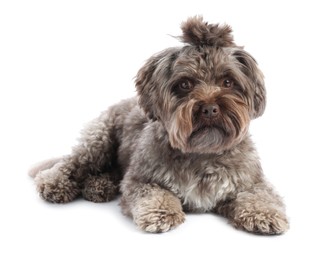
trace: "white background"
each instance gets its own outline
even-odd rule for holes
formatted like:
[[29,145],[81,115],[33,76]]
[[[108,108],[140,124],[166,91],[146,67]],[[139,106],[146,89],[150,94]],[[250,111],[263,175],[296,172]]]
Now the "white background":
[[[196,0],[158,1],[57,1],[11,1],[0,1],[0,156],[1,160],[0,205],[0,259],[7,259],[218,259],[313,259],[313,146],[313,58],[313,8],[308,1],[200,1]],[[145,60],[154,53],[168,47],[180,44],[168,35],[180,35],[180,23],[188,17],[201,13],[208,22],[228,23],[233,26],[235,40],[256,58],[265,75],[268,94],[268,103],[265,115],[251,123],[251,131],[262,161],[266,175],[284,198],[291,223],[290,231],[281,236],[258,236],[235,230],[222,218],[209,214],[195,215],[189,214],[184,224],[169,233],[156,235],[141,233],[130,220],[122,215],[117,200],[110,203],[97,204],[81,200],[64,205],[55,205],[44,202],[39,198],[32,181],[26,172],[31,165],[40,160],[69,153],[84,124],[95,117],[110,105],[120,100],[134,95],[134,76]]]

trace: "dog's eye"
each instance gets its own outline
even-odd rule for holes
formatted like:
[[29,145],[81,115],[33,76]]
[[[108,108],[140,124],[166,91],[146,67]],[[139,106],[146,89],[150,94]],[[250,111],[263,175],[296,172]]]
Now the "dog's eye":
[[228,88],[232,88],[234,83],[231,79],[225,79],[223,82],[223,87]]
[[190,80],[186,79],[182,80],[176,85],[182,90],[187,91],[188,91],[193,89],[194,85]]

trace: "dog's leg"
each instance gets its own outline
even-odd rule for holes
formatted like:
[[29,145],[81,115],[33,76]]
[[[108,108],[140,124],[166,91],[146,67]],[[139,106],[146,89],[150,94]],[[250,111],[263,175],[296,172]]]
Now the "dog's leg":
[[51,168],[42,171],[37,174],[35,178],[35,182],[41,197],[49,202],[58,203],[63,203],[71,201],[83,193],[83,197],[89,200],[97,202],[102,201],[107,201],[113,198],[117,193],[117,184],[114,180],[116,176],[111,177],[109,173],[102,174],[105,171],[112,170],[112,164],[116,159],[116,152],[117,146],[115,136],[114,108],[102,114],[99,118],[90,123],[86,129],[82,133],[79,145],[73,148],[72,154],[63,158]]
[[185,216],[183,212],[180,200],[171,192],[160,187],[156,184],[143,184],[134,182],[134,183],[122,184],[122,193],[121,204],[122,210],[125,215],[131,216],[136,224],[141,230],[154,233],[165,232],[175,227],[184,222]]
[[31,168],[30,168],[28,173],[30,177],[35,178],[38,173],[45,170],[52,168],[56,163],[60,162],[62,158],[52,158],[47,160],[34,164]]
[[228,218],[230,222],[233,226],[250,232],[264,234],[281,234],[288,230],[289,226],[287,218],[285,214],[285,207],[280,197],[275,193],[270,185],[264,182],[256,185],[252,189],[238,193],[235,199],[219,204],[215,210],[217,212]]

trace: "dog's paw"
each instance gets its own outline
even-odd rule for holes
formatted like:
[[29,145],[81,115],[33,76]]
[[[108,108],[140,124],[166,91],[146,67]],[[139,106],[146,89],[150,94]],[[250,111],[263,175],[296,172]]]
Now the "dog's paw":
[[185,221],[185,214],[183,213],[181,204],[180,200],[171,193],[167,191],[158,191],[156,192],[152,192],[151,196],[141,198],[138,202],[136,208],[135,206],[133,217],[134,217],[134,221],[140,229],[147,232],[156,233],[166,232],[176,227]]
[[139,228],[147,232],[155,233],[166,232],[176,227],[182,223],[184,222],[185,217],[183,212],[173,212],[165,210],[164,211],[160,210],[156,210],[155,212],[149,212],[146,214],[141,215],[136,218],[135,221]]
[[280,211],[273,209],[267,209],[263,211],[255,211],[243,210],[232,220],[232,224],[237,228],[243,229],[250,232],[268,235],[276,235],[281,234],[285,232],[289,229],[289,224],[287,219],[284,213]]
[[110,201],[114,199],[118,193],[119,190],[117,185],[111,180],[109,175],[105,174],[97,176],[89,176],[84,182],[84,186],[82,190],[82,194],[83,198],[89,201],[96,202],[106,202]]
[[71,180],[66,176],[59,169],[57,164],[53,168],[40,172],[35,178],[35,182],[38,191],[41,197],[45,200],[49,202],[56,203],[66,203],[71,201],[75,199],[80,193],[77,183]]

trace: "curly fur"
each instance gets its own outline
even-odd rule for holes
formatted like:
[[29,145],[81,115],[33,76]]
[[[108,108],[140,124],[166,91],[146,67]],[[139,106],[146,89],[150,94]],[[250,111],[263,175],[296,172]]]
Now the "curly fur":
[[264,177],[257,153],[248,132],[250,121],[263,114],[266,102],[266,95],[262,73],[253,57],[241,48],[234,45],[230,27],[206,24],[200,17],[193,17],[182,24],[184,46],[165,50],[151,57],[139,71],[135,80],[138,96],[121,102],[111,107],[92,122],[82,133],[82,137],[70,155],[37,165],[30,173],[34,177],[40,196],[47,201],[55,203],[66,203],[80,196],[90,201],[99,202],[112,200],[121,191],[121,206],[124,214],[131,217],[139,228],[148,232],[165,232],[184,222],[185,216],[184,212],[215,212],[226,217],[234,227],[251,232],[266,234],[280,234],[286,231],[289,226],[285,213],[285,208],[281,199]]
[[183,34],[181,38],[182,42],[197,46],[203,46],[205,45],[213,47],[230,47],[235,45],[233,41],[232,30],[230,26],[226,25],[213,24],[209,24],[205,22],[203,22],[203,18],[199,16],[199,17],[196,16],[188,19],[187,21],[183,23],[181,27]]

